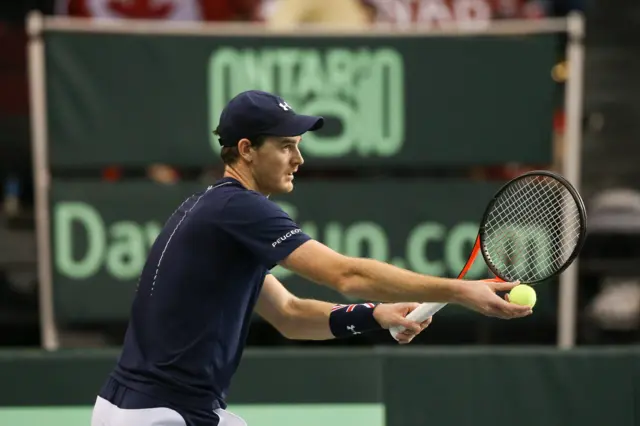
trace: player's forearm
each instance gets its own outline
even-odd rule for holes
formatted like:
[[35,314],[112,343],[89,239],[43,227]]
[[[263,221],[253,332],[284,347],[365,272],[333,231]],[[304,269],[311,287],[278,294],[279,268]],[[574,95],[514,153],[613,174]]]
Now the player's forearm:
[[285,322],[282,326],[281,333],[286,337],[290,339],[301,340],[327,340],[335,338],[330,330],[329,319],[334,304],[315,300],[303,299],[296,299],[291,304],[289,313]]
[[430,276],[419,274],[371,259],[353,258],[349,262],[348,271],[342,283],[341,290],[345,294],[368,300],[391,302],[402,302],[406,301],[454,303],[459,293],[457,280]]

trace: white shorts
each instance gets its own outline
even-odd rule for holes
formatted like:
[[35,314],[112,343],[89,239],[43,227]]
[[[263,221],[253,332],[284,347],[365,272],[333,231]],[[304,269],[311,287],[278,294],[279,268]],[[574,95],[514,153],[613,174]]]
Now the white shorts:
[[[123,409],[100,397],[97,397],[92,416],[91,426],[187,426],[185,419],[177,412],[169,408],[160,407],[158,408],[134,409]],[[241,418],[225,410],[219,409],[214,411],[220,419],[219,426],[247,426],[246,422]]]

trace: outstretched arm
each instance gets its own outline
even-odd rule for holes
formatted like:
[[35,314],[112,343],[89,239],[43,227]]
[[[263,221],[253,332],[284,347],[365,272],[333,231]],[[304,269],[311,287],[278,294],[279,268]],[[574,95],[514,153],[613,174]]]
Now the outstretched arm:
[[[331,315],[345,314],[342,312],[336,312],[336,305],[328,302],[308,299],[301,299],[291,294],[273,275],[268,274],[265,278],[262,290],[256,306],[257,313],[278,330],[281,334],[290,339],[303,340],[328,340],[337,337],[334,333],[341,326],[342,317],[333,319],[333,331],[331,325]],[[393,326],[401,325],[408,329],[399,339],[399,343],[408,343],[430,323],[430,319],[421,324],[408,320],[404,317],[419,304],[415,303],[380,304],[370,312],[378,329],[387,329]],[[353,327],[353,334],[360,334],[358,330]],[[359,316],[359,322],[363,318]],[[345,311],[349,307],[344,307]]]
[[372,259],[348,257],[336,252],[318,241],[310,240],[299,246],[280,263],[284,267],[317,283],[327,285],[343,294],[371,300],[394,302],[399,301],[456,303],[486,315],[507,319],[527,316],[532,313],[531,308],[510,303],[497,295],[495,291],[508,291],[519,283],[490,282],[458,280],[423,275]]

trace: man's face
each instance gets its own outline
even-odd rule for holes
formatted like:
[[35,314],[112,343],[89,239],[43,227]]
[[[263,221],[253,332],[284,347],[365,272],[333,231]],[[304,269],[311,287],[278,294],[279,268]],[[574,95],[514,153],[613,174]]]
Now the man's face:
[[275,194],[292,192],[293,186],[293,175],[304,162],[299,146],[301,139],[300,135],[290,137],[269,137],[260,147],[256,149],[253,157],[252,168],[253,177],[259,188],[260,192],[267,194]]

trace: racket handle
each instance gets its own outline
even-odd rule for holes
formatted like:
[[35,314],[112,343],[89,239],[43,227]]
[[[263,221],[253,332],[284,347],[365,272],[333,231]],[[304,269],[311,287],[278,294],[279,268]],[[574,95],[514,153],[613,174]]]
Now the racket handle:
[[[446,303],[423,303],[405,317],[410,320],[415,321],[420,323],[426,320],[447,305]],[[397,340],[397,335],[406,329],[402,326],[394,327],[389,329],[391,335]]]

